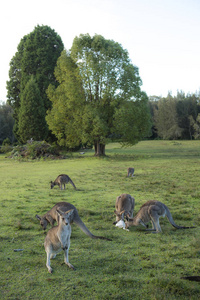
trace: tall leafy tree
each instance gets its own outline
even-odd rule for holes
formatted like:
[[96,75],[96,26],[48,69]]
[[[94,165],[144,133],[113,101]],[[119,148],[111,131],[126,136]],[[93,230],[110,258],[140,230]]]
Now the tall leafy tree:
[[[143,96],[143,108],[147,103],[147,96],[145,101],[142,93],[140,87],[142,83],[139,75],[138,68],[131,63],[127,50],[123,49],[120,44],[112,40],[108,40],[98,34],[92,37],[88,34],[75,37],[71,50],[71,57],[77,65],[79,70],[85,97],[85,109],[82,116],[82,127],[85,134],[93,143],[95,147],[95,155],[104,155],[105,151],[106,139],[113,133],[119,133],[123,137],[122,141],[126,142],[128,137],[128,144],[134,144],[138,139],[138,135],[135,130],[131,136],[123,135],[122,122],[120,129],[112,122],[118,118],[115,115],[119,109],[124,110],[129,114],[129,109],[137,105],[136,101],[140,101]],[[145,128],[146,130],[149,126],[149,120],[150,116],[145,106],[146,118],[143,118],[143,122],[147,122]],[[144,135],[148,135],[148,130],[141,131],[140,140]],[[137,123],[138,120],[136,116],[135,121],[135,128],[140,127],[141,123]],[[136,109],[131,109],[133,118]],[[130,121],[127,125],[131,127],[132,125]],[[130,106],[126,103],[130,101]]]
[[19,138],[18,133],[19,114],[23,92],[29,80],[33,75],[40,91],[40,96],[42,97],[45,109],[46,110],[50,109],[51,103],[46,94],[46,90],[50,84],[56,85],[54,70],[57,60],[61,53],[64,47],[60,36],[48,26],[39,26],[38,24],[32,32],[22,38],[18,46],[18,50],[10,62],[9,79],[7,83],[7,93],[8,101],[14,111],[15,126],[14,131],[17,137]]
[[21,96],[21,103],[19,111],[19,116],[18,135],[22,143],[26,143],[30,139],[39,140],[43,140],[47,137],[48,129],[45,119],[45,110],[44,106],[43,99],[40,94],[40,91],[34,77],[31,77],[27,83],[25,87]]
[[56,78],[59,84],[56,89],[54,85],[50,85],[47,91],[48,96],[52,104],[52,108],[48,110],[46,118],[48,124],[50,129],[57,138],[59,145],[64,146],[68,148],[73,148],[80,145],[83,139],[84,141],[83,134],[84,135],[82,127],[82,115],[85,108],[85,98],[84,91],[82,87],[82,83],[77,66],[73,61],[70,56],[68,52],[63,51],[60,57],[57,62],[57,66],[55,69],[55,74]]
[[159,136],[164,139],[176,139],[180,137],[183,130],[179,127],[178,122],[178,118],[176,110],[176,101],[169,93],[167,97],[168,98],[162,98],[158,103],[157,108],[155,108],[154,113],[154,118],[155,126],[157,130]]
[[198,102],[198,98],[195,94],[191,95],[189,93],[186,97],[183,92],[178,92],[176,97],[175,98],[177,102],[176,108],[178,117],[178,123],[180,128],[182,128],[182,133],[181,138],[184,139],[192,139],[193,137],[194,129],[190,122],[191,116],[195,121],[196,119],[199,111]]
[[142,92],[140,98],[134,101],[127,101],[124,105],[117,109],[114,115],[114,127],[113,131],[118,133],[120,136],[120,140],[122,144],[128,146],[136,143],[145,137],[151,135],[151,127],[150,112],[148,104],[148,98],[146,93]]

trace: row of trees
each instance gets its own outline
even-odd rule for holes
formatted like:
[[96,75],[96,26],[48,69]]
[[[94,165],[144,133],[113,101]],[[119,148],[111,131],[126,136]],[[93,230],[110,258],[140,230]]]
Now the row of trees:
[[182,92],[178,92],[176,96],[172,97],[170,92],[166,98],[151,97],[149,102],[152,116],[153,124],[153,133],[152,138],[159,137],[165,139],[200,139],[200,94],[190,94],[186,95]]
[[[152,124],[151,138],[176,139],[200,139],[200,94],[190,94],[186,95],[182,92],[178,92],[176,96],[172,97],[170,93],[166,98],[154,96],[149,97],[149,103],[152,120]],[[14,122],[12,109],[8,103],[0,104],[0,145],[7,137],[12,144],[16,140],[13,131]],[[61,120],[59,115],[59,109],[55,108],[49,111],[47,118],[50,118],[49,125],[52,121],[52,129],[55,120],[56,126],[59,119],[61,127],[65,127],[65,121],[66,123],[70,120]],[[59,140],[61,145],[65,145],[65,139],[60,138]],[[88,113],[85,121],[92,122],[91,118]],[[73,136],[73,127],[65,128],[72,132],[69,136]],[[83,118],[83,108],[80,104],[80,114]],[[37,90],[35,83],[31,81],[33,86],[33,90]],[[62,112],[64,112],[60,102],[58,105]],[[68,106],[68,114],[70,115],[71,112]],[[51,93],[51,86],[47,92]],[[134,113],[140,117],[138,111]],[[129,109],[130,118],[131,120],[131,112]],[[37,97],[34,102],[37,104]],[[38,129],[39,133],[43,131]],[[56,93],[54,89],[52,93]],[[33,94],[37,96],[37,93]],[[32,90],[30,86],[30,91]],[[73,141],[75,140],[75,135]],[[88,137],[87,142],[90,137]],[[55,98],[56,94],[54,94]],[[79,120],[77,122],[78,125]]]
[[133,144],[150,134],[151,123],[147,95],[141,91],[141,80],[139,76],[138,68],[131,63],[127,51],[123,49],[121,45],[111,40],[107,40],[98,34],[93,37],[87,34],[75,38],[70,52],[65,50],[61,39],[49,26],[37,26],[33,32],[23,38],[18,46],[18,51],[12,59],[10,65],[9,79],[7,83],[8,101],[14,112],[13,116],[15,120],[14,131],[15,135],[20,142],[24,143],[31,138],[38,140],[45,139],[56,140],[59,145],[70,148],[89,143],[94,145],[96,155],[104,155],[107,138],[118,136],[123,144]]

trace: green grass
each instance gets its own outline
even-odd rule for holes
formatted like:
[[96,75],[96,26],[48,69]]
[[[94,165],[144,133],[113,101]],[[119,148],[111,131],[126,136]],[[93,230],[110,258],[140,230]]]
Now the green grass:
[[[95,158],[93,150],[87,150],[83,156],[76,152],[64,160],[42,161],[29,161],[25,162],[12,160],[0,154],[0,180],[1,184],[0,203],[0,290],[2,299],[157,299],[199,299],[200,291],[200,283],[181,279],[185,276],[200,275],[200,141],[145,141],[129,148],[121,148],[117,143],[107,145],[106,150],[107,158]],[[76,267],[75,271],[70,270],[64,263],[64,256],[61,252],[51,263],[53,274],[49,274],[46,267],[46,255],[43,244],[45,236],[35,216],[43,214],[59,201],[68,201],[76,206],[82,219],[91,232],[111,238],[112,242],[101,240],[93,240],[86,236],[76,225],[72,225],[71,247],[69,253],[69,261]],[[135,197],[135,213],[145,201],[156,199],[164,203],[169,207],[175,221],[179,225],[190,226],[197,226],[193,229],[177,230],[172,227],[166,218],[160,220],[162,234],[147,234],[142,227],[132,227],[129,232],[116,227],[111,223],[116,219],[113,215],[115,200],[121,193],[128,193]],[[72,186],[68,184],[65,191],[60,191],[57,186],[51,190],[49,182],[57,177],[61,173],[67,173],[77,186],[78,190],[74,190]],[[135,167],[135,178],[126,178],[126,171],[128,167]],[[24,249],[15,253],[14,249]]]

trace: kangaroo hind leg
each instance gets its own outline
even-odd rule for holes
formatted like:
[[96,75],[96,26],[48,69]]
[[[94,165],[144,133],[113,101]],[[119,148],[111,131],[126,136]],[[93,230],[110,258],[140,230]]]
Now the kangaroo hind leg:
[[148,227],[140,218],[139,223],[140,224],[146,228],[148,228]]
[[156,210],[151,210],[150,214],[152,225],[154,229],[156,232],[157,233],[162,232],[159,222],[159,216]]

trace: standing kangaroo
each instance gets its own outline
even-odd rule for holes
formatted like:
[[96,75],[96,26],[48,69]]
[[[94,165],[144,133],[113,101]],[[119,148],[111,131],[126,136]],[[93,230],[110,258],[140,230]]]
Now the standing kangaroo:
[[128,168],[127,171],[127,177],[129,177],[129,175],[132,175],[132,178],[134,173],[134,168]]
[[71,226],[70,227],[71,217],[73,213],[73,209],[68,211],[64,213],[57,209],[57,212],[60,217],[60,221],[58,226],[53,227],[49,230],[45,239],[44,245],[46,253],[47,253],[47,260],[46,265],[48,269],[49,273],[52,273],[52,269],[50,265],[50,259],[56,257],[56,254],[64,250],[64,261],[68,266],[69,268],[74,269],[73,265],[70,264],[68,258],[68,254],[70,246]]
[[51,189],[56,185],[58,185],[61,190],[62,190],[62,185],[64,185],[64,190],[65,188],[65,184],[70,183],[71,183],[71,184],[76,190],[76,186],[75,185],[68,175],[64,174],[62,174],[58,176],[55,180],[56,181],[52,181],[50,182],[51,184]]
[[193,228],[195,227],[187,227],[176,225],[173,219],[168,207],[164,204],[158,201],[154,200],[151,200],[142,205],[139,211],[134,218],[128,218],[128,221],[124,222],[126,223],[126,229],[130,226],[135,226],[142,225],[146,228],[148,228],[148,225],[146,225],[150,220],[152,224],[152,231],[156,231],[156,233],[162,232],[159,222],[159,218],[167,216],[168,219],[172,226],[173,226],[178,229],[182,229]]
[[96,239],[103,239],[111,241],[110,239],[100,236],[96,236],[92,234],[86,226],[81,219],[75,206],[67,202],[60,202],[55,205],[54,205],[52,209],[47,212],[46,214],[41,217],[37,215],[36,216],[37,219],[39,220],[42,227],[45,231],[48,224],[49,222],[53,227],[56,220],[58,224],[59,222],[59,216],[57,212],[57,208],[58,209],[64,212],[69,210],[72,209],[73,209],[73,213],[71,217],[71,223],[73,222],[78,225],[81,230],[87,235],[91,238]]
[[135,204],[135,200],[131,195],[127,194],[122,194],[116,198],[115,209],[117,209],[113,212],[116,214],[116,221],[112,223],[115,224],[122,219],[123,220],[124,220],[124,216],[129,215],[132,219],[133,215],[133,212]]

